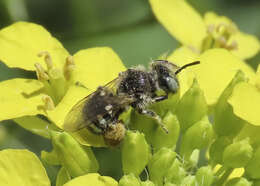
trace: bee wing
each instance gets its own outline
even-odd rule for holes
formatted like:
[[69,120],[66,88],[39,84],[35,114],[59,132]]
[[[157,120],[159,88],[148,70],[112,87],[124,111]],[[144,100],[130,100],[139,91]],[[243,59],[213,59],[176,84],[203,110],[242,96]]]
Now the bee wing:
[[103,87],[107,88],[114,93],[116,93],[117,89],[122,78],[121,78],[119,74],[119,77],[116,78],[104,85]]
[[92,93],[79,101],[76,105],[74,105],[65,118],[64,124],[63,127],[65,131],[70,132],[74,132],[86,127],[90,122],[85,120],[83,114],[83,109],[85,105],[91,97],[95,92]]

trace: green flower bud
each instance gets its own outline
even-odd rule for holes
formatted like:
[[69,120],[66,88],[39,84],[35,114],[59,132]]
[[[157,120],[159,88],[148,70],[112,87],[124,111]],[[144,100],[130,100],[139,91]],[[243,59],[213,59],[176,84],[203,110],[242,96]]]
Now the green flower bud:
[[188,160],[194,149],[202,149],[208,146],[210,143],[213,137],[214,133],[212,127],[212,126],[208,120],[207,116],[206,115],[203,119],[197,122],[186,131],[183,136],[182,143],[180,149],[180,151],[181,157],[182,155],[185,160]]
[[51,165],[60,165],[60,162],[57,154],[54,149],[50,152],[42,151],[41,152],[41,159],[47,163]]
[[129,124],[130,129],[135,130],[137,130],[145,134],[145,137],[148,143],[151,144],[152,144],[153,140],[153,135],[156,129],[159,125],[156,122],[156,121],[148,117],[142,115],[138,113],[134,110],[132,110],[130,118],[130,126]]
[[132,173],[137,176],[143,171],[149,160],[151,156],[150,146],[147,143],[145,139],[144,134],[142,134],[138,132],[127,131],[126,135],[123,142],[122,149],[122,162],[123,170],[124,174],[128,174]]
[[258,147],[254,153],[252,159],[250,160],[245,168],[245,172],[247,176],[248,177],[254,179],[260,179],[260,170],[259,172],[260,168],[260,147]]
[[227,146],[224,151],[223,154],[223,165],[227,167],[236,168],[238,168],[246,166],[246,165],[252,157],[253,155],[253,149],[249,143],[249,138],[246,138],[246,139],[236,142]]
[[130,174],[128,175],[124,175],[120,180],[118,186],[141,186],[139,179],[134,176],[134,174]]
[[175,186],[177,185],[169,182],[167,182],[163,185],[166,186]]
[[211,186],[212,182],[213,184],[214,178],[214,174],[211,168],[212,167],[206,166],[204,167],[202,167],[197,170],[196,175],[196,179],[199,186]]
[[182,165],[177,158],[176,158],[173,163],[168,170],[165,176],[165,182],[168,183],[166,182],[174,183],[178,185],[180,184],[183,179],[186,175],[186,171],[185,170],[182,166]]
[[72,177],[75,177],[83,175],[87,173],[91,173],[96,172],[98,171],[99,167],[98,163],[90,147],[84,147],[79,144],[74,138],[67,133],[65,132],[59,133],[61,132],[53,132],[52,130],[51,134],[53,147],[58,157],[61,164],[69,173]]
[[182,97],[178,105],[176,112],[179,121],[181,126],[182,131],[185,131],[195,123],[201,119],[207,112],[207,105],[203,92],[199,87],[198,83],[195,79],[191,87]]
[[252,186],[252,183],[250,182],[245,178],[241,177],[236,177],[238,178],[234,178],[228,181],[225,185],[226,186]]
[[177,94],[172,94],[168,95],[168,99],[167,99],[163,101],[152,104],[151,107],[158,115],[162,117],[166,115],[168,111],[172,111],[170,112],[174,113],[177,107],[178,101],[179,101],[180,93],[180,92],[175,93]]
[[147,181],[143,181],[141,182],[141,186],[155,186],[155,185],[152,181],[148,180]]
[[71,180],[71,178],[67,170],[65,169],[67,168],[61,167],[57,175],[56,180],[56,186],[62,186],[67,182],[70,180]]
[[218,138],[211,144],[209,152],[210,157],[210,161],[211,161],[215,164],[222,164],[223,162],[222,157],[223,159],[223,154],[224,150],[228,145],[232,143],[232,141],[227,137],[223,136]]
[[234,115],[232,106],[227,102],[228,99],[232,93],[234,86],[239,83],[246,80],[245,76],[242,71],[238,71],[233,79],[227,87],[223,92],[218,101],[215,107],[214,112],[214,129],[216,133],[220,136],[231,136],[233,137],[237,135],[244,125],[245,123],[246,122]]
[[166,148],[161,148],[159,151],[154,154],[148,165],[148,168],[151,181],[153,181],[155,184],[160,186],[163,185],[164,181],[164,179],[174,161],[176,157],[176,153],[170,149]]
[[195,176],[187,175],[189,176],[187,176],[183,179],[181,184],[179,185],[186,186],[197,186],[198,185],[196,180]]
[[177,117],[174,115],[169,111],[165,116],[163,119],[163,123],[164,123],[166,128],[168,129],[169,133],[164,133],[166,132],[162,130],[161,127],[157,127],[157,128],[154,133],[152,140],[152,145],[154,150],[157,151],[161,148],[164,147],[170,148],[174,148],[177,142],[179,136],[180,126]]

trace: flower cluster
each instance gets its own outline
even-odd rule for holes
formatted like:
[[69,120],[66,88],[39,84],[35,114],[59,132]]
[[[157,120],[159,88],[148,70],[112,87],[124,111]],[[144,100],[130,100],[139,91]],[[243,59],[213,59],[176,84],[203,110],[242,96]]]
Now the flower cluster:
[[[154,120],[139,114],[132,108],[121,117],[128,129],[120,148],[124,176],[117,182],[114,178],[98,174],[100,164],[92,151],[92,147],[107,147],[102,136],[91,133],[87,128],[77,132],[69,133],[63,131],[63,124],[66,116],[72,107],[80,100],[92,92],[99,86],[117,77],[118,73],[126,69],[117,54],[107,47],[84,49],[71,56],[59,41],[53,37],[42,27],[33,23],[19,22],[0,30],[0,60],[11,68],[20,68],[35,72],[35,78],[14,78],[0,82],[0,99],[1,107],[0,120],[13,119],[17,124],[34,133],[51,140],[53,148],[51,152],[42,151],[41,158],[47,164],[60,167],[56,180],[56,186],[96,185],[101,186],[126,186],[134,185],[147,186],[198,185],[202,186],[219,185],[233,186],[242,185],[260,184],[260,138],[258,134],[260,130],[260,65],[256,72],[242,60],[253,56],[260,50],[260,44],[256,37],[240,32],[237,26],[228,18],[218,16],[213,12],[206,13],[203,19],[185,0],[150,0],[151,6],[157,18],[166,28],[183,46],[175,50],[167,59],[177,65],[181,66],[189,62],[199,60],[201,64],[186,70],[179,74],[180,89],[178,93],[170,96],[167,100],[151,105],[151,109],[158,113],[169,132],[165,133]],[[0,152],[0,185],[37,185],[50,186],[50,181],[42,164],[34,154],[26,150],[5,149]]]

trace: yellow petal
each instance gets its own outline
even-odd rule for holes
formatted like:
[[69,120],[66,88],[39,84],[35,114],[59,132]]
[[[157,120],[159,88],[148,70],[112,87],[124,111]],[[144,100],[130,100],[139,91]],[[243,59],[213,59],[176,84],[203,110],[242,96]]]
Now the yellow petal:
[[238,48],[237,50],[233,50],[232,53],[242,59],[244,59],[249,58],[254,56],[259,52],[260,48],[260,44],[259,40],[255,36],[247,34],[242,32],[239,32],[231,36],[230,41],[236,41],[238,46]]
[[[74,105],[76,105],[78,102],[91,93],[92,92],[88,89],[78,86],[71,86],[62,100],[57,106],[54,110],[48,112],[48,118],[55,124],[60,128],[62,129],[63,127],[64,122],[67,115]],[[101,135],[96,135],[86,129],[83,129],[76,132],[72,133],[73,137],[75,137],[77,141],[83,145],[100,147],[105,146],[103,138]]]
[[209,25],[214,25],[216,26],[222,24],[226,24],[228,25],[232,23],[232,22],[228,17],[222,16],[218,16],[216,13],[212,12],[206,12],[204,16],[204,20],[206,25],[208,26]]
[[260,89],[260,63],[257,68],[256,76],[255,85],[258,89],[259,91]]
[[55,128],[50,123],[36,116],[23,116],[25,117],[15,118],[14,121],[22,127],[30,131],[35,134],[39,135],[46,138],[50,138],[50,133],[49,135],[48,129],[50,129]]
[[244,72],[246,77],[250,80],[255,80],[255,74],[252,68],[226,50],[224,49],[209,49],[199,57],[201,64],[193,68],[200,86],[203,91],[207,101],[207,103],[211,105],[216,103],[219,97],[223,91],[233,78],[237,71],[239,69]]
[[43,166],[37,156],[31,152],[26,150],[19,150],[7,149],[9,150],[4,150],[0,151],[0,185],[3,186],[36,186],[34,185],[41,186],[50,186],[50,182],[48,178],[47,174]]
[[51,36],[51,34],[41,26],[36,24],[24,22],[18,22],[7,27],[0,30],[0,61],[4,62],[7,66],[12,67],[17,67],[22,68],[28,70],[35,70],[34,65],[35,62],[43,62],[43,58],[37,57],[37,54],[43,51],[48,51],[50,54],[54,63],[58,66],[60,66],[65,63],[65,58],[69,55],[67,51],[63,47],[61,43],[58,40]]
[[63,98],[60,103],[56,106],[54,110],[48,111],[48,115],[47,113],[48,118],[60,128],[63,128],[64,120],[66,116],[71,109],[77,102],[81,100],[89,94],[92,92],[88,89],[78,86],[71,86],[64,97]]
[[258,126],[260,126],[260,92],[257,88],[250,84],[246,83],[239,83],[234,89],[232,94],[228,102],[232,105],[234,113],[239,117],[245,120],[251,124]]
[[75,62],[76,68],[74,72],[75,78],[76,81],[80,81],[82,83],[88,88],[94,90],[99,86],[104,85],[118,76],[118,73],[125,70],[126,69],[125,67],[118,56],[111,48],[105,47],[102,47],[98,48],[94,48],[78,51],[73,57],[73,58]]
[[7,81],[0,82],[0,106],[1,104],[0,113],[0,121],[24,116],[29,115],[34,115],[38,114],[43,113],[41,109],[41,105],[43,105],[42,99],[43,93],[42,95],[43,85],[39,81],[31,79],[24,79],[16,78],[18,79],[5,80]]
[[84,185],[93,186],[118,186],[118,182],[116,181],[112,178],[107,176],[100,176],[99,174],[95,173],[89,173],[91,174],[86,174],[86,175],[75,178],[63,185],[66,186],[80,186]]
[[[186,64],[190,63],[194,61],[198,58],[199,55],[194,52],[189,48],[184,46],[182,46],[174,51],[167,59],[168,60],[179,66],[182,66]],[[192,85],[194,76],[193,69],[194,68],[199,68],[200,65],[196,66],[184,70],[180,73],[179,73],[177,78],[178,78],[180,85],[180,96],[182,96],[189,88]]]
[[203,20],[197,11],[192,8],[186,1],[182,0],[150,0],[151,7],[154,13],[157,18],[168,31],[172,35],[179,41],[184,45],[191,46],[199,50],[202,41],[206,36],[206,28],[204,24]]

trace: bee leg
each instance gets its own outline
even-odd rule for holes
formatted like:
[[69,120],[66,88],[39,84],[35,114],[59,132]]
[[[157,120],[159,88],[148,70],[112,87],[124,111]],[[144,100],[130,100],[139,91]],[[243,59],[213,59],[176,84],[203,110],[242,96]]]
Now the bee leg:
[[152,118],[153,120],[154,118],[157,122],[167,134],[168,132],[168,130],[164,125],[161,118],[154,112],[150,110],[140,109],[138,109],[138,113],[143,114],[141,115],[145,115]]
[[158,96],[153,98],[154,103],[155,102],[159,102],[162,101],[166,99],[168,99],[168,95],[164,95],[162,96]]

